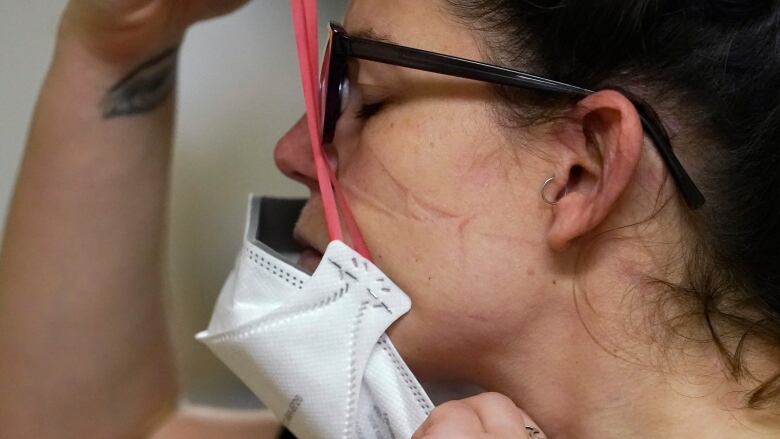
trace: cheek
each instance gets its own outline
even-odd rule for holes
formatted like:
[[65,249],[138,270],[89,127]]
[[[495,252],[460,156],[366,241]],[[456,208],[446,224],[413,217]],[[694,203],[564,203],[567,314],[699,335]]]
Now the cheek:
[[543,240],[535,239],[538,223],[534,218],[536,204],[524,189],[526,176],[506,138],[491,126],[493,113],[478,104],[461,104],[454,105],[416,105],[382,115],[369,123],[340,163],[340,179],[350,198],[350,203],[378,266],[412,297],[414,304],[411,313],[394,328],[394,338],[412,361],[421,340],[437,344],[436,349],[473,351],[473,345],[484,339],[495,338],[495,319],[511,310],[505,305],[525,293],[517,291],[517,285],[526,285],[528,267],[534,266],[532,255]]
[[[484,189],[495,187],[503,175],[500,169],[502,162],[500,155],[505,152],[496,142],[491,142],[486,129],[489,119],[483,106],[477,103],[469,105],[448,105],[440,100],[429,99],[416,103],[407,103],[383,111],[368,123],[344,153],[340,153],[340,180],[351,191],[355,201],[385,214],[415,222],[449,221],[471,215],[470,210],[476,207],[470,198],[474,201],[484,200]],[[479,198],[470,196],[481,192]]]
[[446,243],[444,236],[464,225],[473,214],[473,205],[463,200],[463,186],[479,177],[464,165],[469,159],[474,141],[462,132],[451,132],[436,115],[435,107],[427,102],[385,110],[366,125],[355,144],[340,163],[340,179],[349,194],[351,203],[371,244],[380,251],[396,245],[416,252],[418,243],[442,251],[450,251],[449,245],[429,245],[433,242]]

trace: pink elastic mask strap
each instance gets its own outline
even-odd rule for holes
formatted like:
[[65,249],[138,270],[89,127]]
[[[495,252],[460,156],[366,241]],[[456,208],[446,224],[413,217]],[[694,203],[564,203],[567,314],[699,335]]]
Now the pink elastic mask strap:
[[[317,0],[304,0],[304,15],[306,26],[307,38],[309,50],[309,61],[314,73],[312,79],[315,85],[315,90],[320,90],[320,85],[318,81],[317,68],[319,63],[318,48],[319,50],[318,35],[318,18]],[[321,96],[318,92],[317,97],[318,104],[320,103]],[[318,105],[317,110],[318,111],[322,108]]]
[[335,192],[337,202],[342,212],[346,226],[352,240],[353,248],[360,254],[368,260],[372,260],[371,255],[365,242],[362,234],[355,220],[342,188],[333,170],[331,168],[331,179]]
[[317,78],[317,67],[316,0],[291,0],[291,7],[304,97],[307,110],[306,114],[314,162],[320,191],[323,201],[324,212],[330,240],[343,240],[340,223],[333,190],[330,178],[330,168],[323,151],[319,125],[319,88]]
[[320,192],[322,196],[324,212],[330,239],[343,241],[338,208],[342,210],[347,229],[352,239],[353,246],[358,253],[371,261],[371,256],[334,171],[329,164],[322,146],[320,123],[321,119],[320,86],[318,74],[317,0],[291,0],[291,4],[301,76],[307,112],[307,122]]

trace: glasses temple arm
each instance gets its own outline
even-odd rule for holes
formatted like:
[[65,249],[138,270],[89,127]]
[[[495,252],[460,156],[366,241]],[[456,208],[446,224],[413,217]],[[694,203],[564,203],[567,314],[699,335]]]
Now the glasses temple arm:
[[339,42],[336,46],[343,55],[372,61],[468,79],[515,87],[522,87],[542,91],[548,91],[579,96],[586,96],[594,93],[589,90],[534,75],[524,72],[471,60],[377,41],[368,40],[340,35]]
[[[457,77],[513,87],[522,87],[535,90],[552,92],[584,97],[595,93],[590,90],[516,70],[466,59],[383,42],[351,37],[340,33],[334,42],[334,49],[341,55]],[[672,149],[665,131],[646,114],[646,105],[633,99],[621,89],[617,90],[627,96],[637,108],[643,128],[651,139],[668,168],[670,173],[687,204],[692,209],[699,209],[705,202],[705,198],[687,173]]]
[[[693,210],[700,208],[705,204],[705,198],[682,165],[676,155],[672,150],[668,137],[665,133],[660,133],[656,123],[653,123],[640,109],[639,113],[641,122],[645,131],[652,141],[667,167],[678,189],[682,194],[688,206]],[[638,109],[642,107],[637,106]]]

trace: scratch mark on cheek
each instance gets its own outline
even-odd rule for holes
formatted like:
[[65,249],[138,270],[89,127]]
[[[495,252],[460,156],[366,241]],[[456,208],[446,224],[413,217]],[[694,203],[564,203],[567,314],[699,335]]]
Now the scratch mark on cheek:
[[342,182],[343,188],[346,192],[350,200],[358,200],[374,210],[391,217],[404,217],[400,213],[386,206],[386,204],[378,200],[377,197],[367,191],[356,185]]
[[467,243],[468,238],[467,234],[469,226],[471,225],[476,215],[471,215],[471,216],[463,218],[458,222],[456,230],[456,243],[459,254],[463,257],[457,258],[460,272],[465,274],[468,264],[466,254],[468,254]]
[[416,195],[407,189],[406,196],[406,204],[411,216],[420,221],[442,220],[448,220],[460,218],[462,216],[455,213],[439,207],[425,199]]
[[368,146],[363,148],[370,156],[369,158],[371,163],[376,165],[381,173],[389,179],[392,184],[396,187],[396,190],[403,192],[408,192],[409,188],[400,181],[387,167],[384,162],[381,158],[372,147]]
[[381,189],[383,193],[372,194],[366,188],[366,184],[359,185],[350,183],[346,181],[342,181],[346,189],[363,199],[376,209],[395,216],[409,219],[419,222],[428,222],[436,220],[454,220],[462,217],[462,215],[439,206],[435,201],[419,196],[405,183],[390,170],[379,155],[370,147],[365,147],[366,154],[370,155],[370,169],[374,170],[371,180],[381,182],[381,184],[372,184],[373,188]]
[[465,236],[467,227],[468,227],[474,218],[474,215],[464,218],[458,223],[457,228],[458,235],[462,240]]

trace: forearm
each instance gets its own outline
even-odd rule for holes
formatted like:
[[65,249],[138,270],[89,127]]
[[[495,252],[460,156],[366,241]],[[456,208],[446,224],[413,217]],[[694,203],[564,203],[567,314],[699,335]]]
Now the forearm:
[[[172,76],[176,53],[167,52],[168,59],[155,58],[170,46],[125,62],[104,62],[75,42],[62,37],[39,99],[8,219],[0,261],[0,353],[0,437],[121,437],[141,434],[172,407],[176,394],[176,380],[162,303],[161,266],[173,116]],[[155,60],[133,78],[126,76],[150,59]]]

